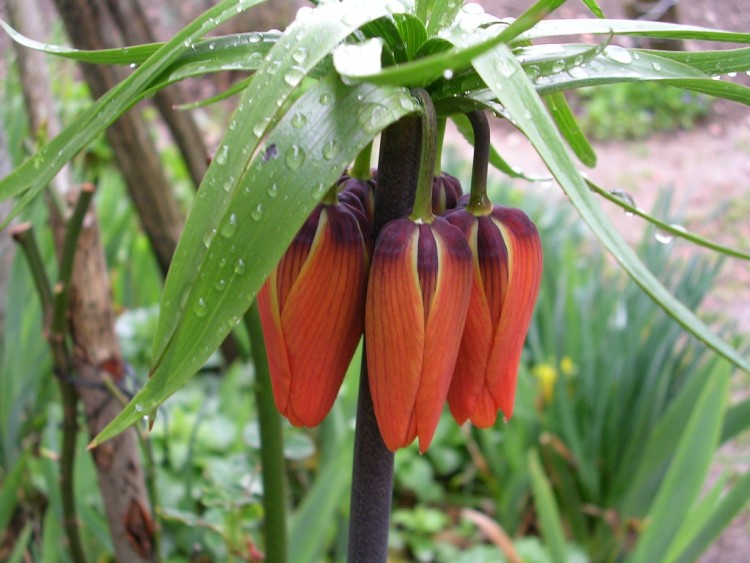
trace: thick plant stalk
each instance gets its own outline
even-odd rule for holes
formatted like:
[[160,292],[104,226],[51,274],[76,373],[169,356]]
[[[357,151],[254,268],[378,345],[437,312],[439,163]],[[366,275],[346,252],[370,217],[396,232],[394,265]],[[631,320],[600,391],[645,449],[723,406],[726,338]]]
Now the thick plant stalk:
[[[365,349],[363,353],[355,435],[348,553],[348,561],[360,563],[380,563],[387,561],[388,534],[392,495],[394,454],[385,446],[376,421],[369,384]],[[410,212],[414,197],[420,157],[421,119],[408,116],[385,130],[382,135],[378,171],[378,188],[376,194],[374,225],[375,236],[388,221],[405,216]]]
[[285,563],[287,559],[286,499],[285,470],[281,424],[281,417],[276,407],[273,396],[266,352],[257,304],[253,303],[244,319],[250,338],[253,362],[255,369],[255,396],[258,413],[258,421],[260,429],[263,490],[265,553],[265,560],[274,563]]

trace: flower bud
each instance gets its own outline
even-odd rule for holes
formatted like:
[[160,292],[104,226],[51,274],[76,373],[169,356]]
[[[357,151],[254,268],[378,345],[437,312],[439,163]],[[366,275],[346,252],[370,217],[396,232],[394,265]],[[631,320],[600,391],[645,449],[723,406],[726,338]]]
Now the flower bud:
[[259,311],[267,349],[272,387],[277,408],[295,426],[314,426],[320,423],[332,406],[362,333],[364,321],[364,307],[371,250],[371,228],[368,220],[360,210],[345,203],[319,205],[303,225],[279,263],[258,294]]
[[495,206],[488,215],[476,216],[465,209],[458,209],[445,215],[448,221],[462,230],[469,242],[473,256],[473,279],[468,313],[455,370],[448,395],[448,404],[455,419],[460,424],[469,419],[477,427],[489,427],[495,422],[499,408],[508,420],[512,415],[516,386],[518,365],[537,296],[542,272],[542,247],[536,227],[521,210]]
[[459,198],[461,198],[463,192],[459,179],[444,172],[438,176],[434,176],[432,183],[432,207],[434,215],[440,215],[455,208],[458,204]]
[[430,444],[440,417],[454,368],[466,315],[471,284],[471,252],[461,232],[442,218],[436,218],[432,223],[420,223],[407,218],[391,221],[384,226],[376,242],[367,293],[365,337],[369,380],[374,408],[381,434],[387,447],[393,451],[409,444],[418,436],[420,451],[424,452]]

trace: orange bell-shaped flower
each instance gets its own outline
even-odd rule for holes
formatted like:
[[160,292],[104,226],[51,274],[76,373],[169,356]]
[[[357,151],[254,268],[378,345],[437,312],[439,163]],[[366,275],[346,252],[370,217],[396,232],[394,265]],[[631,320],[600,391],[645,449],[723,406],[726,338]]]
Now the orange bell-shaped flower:
[[526,334],[530,323],[540,284],[542,269],[542,247],[536,227],[521,210],[496,206],[488,214],[476,216],[466,209],[458,209],[445,215],[447,220],[461,229],[468,240],[473,254],[473,277],[469,309],[455,371],[448,395],[448,404],[455,419],[460,424],[469,419],[474,425],[484,428],[494,424],[499,408],[509,420],[513,411],[518,366]]
[[364,322],[364,307],[371,250],[371,228],[368,220],[359,209],[344,203],[319,205],[301,228],[287,251],[258,294],[258,305],[268,356],[272,387],[277,409],[295,426],[314,426],[320,423],[332,406],[362,333]]
[[418,436],[420,452],[426,451],[432,439],[446,398],[458,351],[466,315],[471,284],[471,252],[462,233],[440,217],[427,224],[405,218],[389,222],[381,231],[376,242],[367,293],[365,338],[369,380],[375,413],[383,440],[390,451],[406,446]]

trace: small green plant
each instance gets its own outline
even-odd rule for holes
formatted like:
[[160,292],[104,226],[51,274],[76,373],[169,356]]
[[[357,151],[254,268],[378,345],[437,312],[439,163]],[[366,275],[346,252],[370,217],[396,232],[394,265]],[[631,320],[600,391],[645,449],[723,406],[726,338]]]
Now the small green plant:
[[697,122],[708,114],[711,106],[710,98],[704,95],[651,83],[641,84],[633,82],[624,82],[593,88],[582,88],[577,91],[577,115],[582,128],[592,137],[599,140],[613,140],[644,139],[656,132],[680,129],[691,130]]

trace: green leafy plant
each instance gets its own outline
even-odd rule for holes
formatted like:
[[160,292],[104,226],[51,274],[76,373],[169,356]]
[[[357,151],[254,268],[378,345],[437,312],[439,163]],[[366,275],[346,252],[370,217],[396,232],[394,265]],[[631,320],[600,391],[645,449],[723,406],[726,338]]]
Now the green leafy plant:
[[578,115],[582,128],[594,138],[601,140],[643,139],[657,132],[679,129],[691,130],[699,120],[707,115],[710,109],[710,102],[708,97],[674,88],[664,88],[657,84],[622,83],[593,88],[582,88],[577,91],[577,104],[581,108]]

